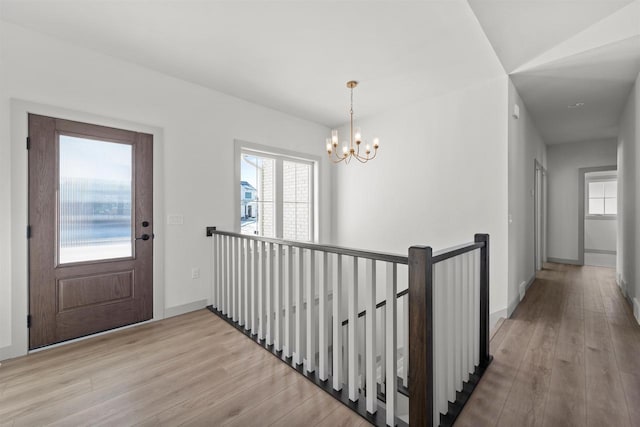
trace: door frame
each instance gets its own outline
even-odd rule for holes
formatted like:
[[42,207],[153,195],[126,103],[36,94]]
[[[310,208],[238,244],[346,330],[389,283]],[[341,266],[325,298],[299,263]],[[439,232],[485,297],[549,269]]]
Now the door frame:
[[586,193],[585,182],[586,174],[591,172],[612,171],[617,172],[618,168],[617,165],[610,165],[608,166],[590,167],[580,168],[578,173],[579,185],[578,200],[579,204],[578,209],[578,265],[584,265],[584,256],[585,224],[585,215]]
[[[546,254],[547,238],[546,234],[547,224],[547,191],[546,187],[547,175],[547,169],[535,158],[534,163],[533,194],[534,200],[533,204],[534,208],[533,216],[534,236],[534,272],[541,271],[546,260]],[[540,179],[538,182],[538,173],[540,173]]]
[[[146,133],[153,135],[154,144],[153,149],[153,219],[156,238],[153,242],[154,246],[153,273],[153,318],[149,322],[164,318],[165,312],[164,260],[164,192],[163,129],[161,128],[64,108],[15,99],[10,100],[11,169],[11,282],[11,320],[11,346],[0,349],[0,359],[15,357],[29,353],[27,319],[29,303],[28,292],[28,242],[26,236],[28,216],[28,159],[26,147],[26,139],[28,135],[28,113]],[[73,342],[95,336],[95,335],[68,341],[63,344]],[[143,324],[137,324],[116,329],[116,330]]]

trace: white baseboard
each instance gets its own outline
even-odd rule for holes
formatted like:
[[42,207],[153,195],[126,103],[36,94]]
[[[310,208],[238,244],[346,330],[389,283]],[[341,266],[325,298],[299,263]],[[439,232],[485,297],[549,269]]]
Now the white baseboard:
[[173,317],[176,316],[205,308],[207,305],[207,299],[201,300],[177,306],[169,307],[165,309],[165,318]]
[[518,295],[509,302],[507,309],[507,317],[510,317],[515,310],[519,304],[524,298],[528,290],[536,279],[535,273],[528,281],[522,281],[518,287]]
[[489,331],[493,330],[493,329],[500,318],[507,318],[507,309],[505,308],[506,309],[499,310],[490,314],[489,325]]
[[619,274],[617,280],[617,284],[619,287],[623,295],[628,298],[627,285],[623,278],[621,274]]
[[522,301],[524,298],[526,293],[527,287],[527,282],[523,281],[519,286],[519,301]]
[[[100,335],[113,333],[113,332],[134,327],[157,320],[157,319],[125,326],[111,330],[98,333],[56,344],[54,344],[34,350],[28,351],[28,354],[46,350],[76,342],[89,339]],[[207,300],[200,300],[194,302],[165,309],[165,318],[171,317],[205,308],[207,305]],[[27,354],[24,350],[17,349],[14,345],[0,348],[0,361],[18,357]]]
[[4,361],[5,360],[14,358],[25,354],[27,353],[21,352],[15,348],[15,346],[10,345],[5,347],[0,348],[0,361]]

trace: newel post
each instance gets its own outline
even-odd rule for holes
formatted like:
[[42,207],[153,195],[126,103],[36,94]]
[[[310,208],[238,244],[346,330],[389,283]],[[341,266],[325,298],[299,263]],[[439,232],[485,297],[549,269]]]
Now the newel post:
[[490,339],[489,328],[489,269],[490,259],[489,234],[475,234],[475,242],[483,242],[484,246],[480,250],[480,335],[479,358],[480,366],[487,366],[491,360],[489,343]]
[[409,285],[408,289],[409,305],[409,397],[410,401],[409,410],[409,424],[413,427],[423,426],[430,427],[434,425],[433,414],[433,333],[433,276],[432,247],[409,247]]

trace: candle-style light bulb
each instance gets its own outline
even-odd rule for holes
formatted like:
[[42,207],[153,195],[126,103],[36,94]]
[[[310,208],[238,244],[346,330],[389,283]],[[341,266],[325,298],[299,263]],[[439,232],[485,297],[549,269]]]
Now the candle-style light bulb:
[[379,147],[379,138],[374,138],[373,143],[373,145],[374,149],[378,149]]
[[347,145],[343,146],[343,157],[346,157],[348,155],[348,151],[349,151],[348,147],[346,146]]
[[362,137],[360,128],[356,128],[355,135],[354,134],[354,139],[356,144],[360,144],[362,141]]
[[338,142],[338,133],[337,129],[335,129],[331,131],[331,139],[335,146]]
[[370,146],[368,143],[366,146],[366,153],[367,155],[370,154],[371,150],[370,151]]
[[327,138],[326,149],[327,147],[327,151],[330,155],[332,152],[332,146],[330,138]]

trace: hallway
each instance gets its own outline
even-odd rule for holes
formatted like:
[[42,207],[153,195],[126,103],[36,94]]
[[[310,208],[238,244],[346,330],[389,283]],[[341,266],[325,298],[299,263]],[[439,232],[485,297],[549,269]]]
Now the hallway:
[[512,317],[504,321],[491,340],[491,350],[494,360],[455,425],[460,426],[640,426],[640,327],[634,320],[632,311],[615,284],[615,270],[596,267],[582,267],[548,263],[541,272]]

